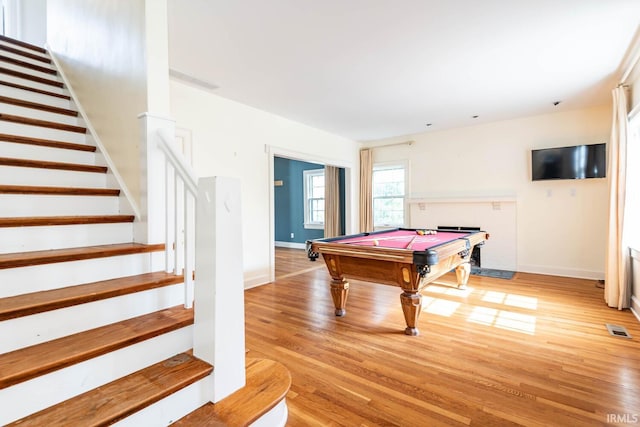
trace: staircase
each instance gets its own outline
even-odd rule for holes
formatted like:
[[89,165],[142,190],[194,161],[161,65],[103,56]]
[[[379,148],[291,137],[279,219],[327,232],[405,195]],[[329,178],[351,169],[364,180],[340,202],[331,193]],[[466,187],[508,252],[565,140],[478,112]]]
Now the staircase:
[[[229,412],[229,404],[207,404],[207,387],[213,367],[192,355],[194,310],[185,308],[183,277],[164,272],[164,245],[147,245],[132,242],[134,217],[119,189],[110,187],[109,171],[87,134],[85,125],[45,50],[0,35],[0,338],[0,425],[40,426],[167,425],[182,418],[181,425],[189,425],[189,417],[214,407]],[[262,388],[249,373],[251,366],[267,366],[281,378],[272,399],[246,419],[253,422],[283,400],[291,380],[274,361],[247,361],[247,387],[228,397],[241,401],[240,395]],[[224,414],[207,418],[225,423]],[[241,410],[237,407],[230,411],[237,415]]]

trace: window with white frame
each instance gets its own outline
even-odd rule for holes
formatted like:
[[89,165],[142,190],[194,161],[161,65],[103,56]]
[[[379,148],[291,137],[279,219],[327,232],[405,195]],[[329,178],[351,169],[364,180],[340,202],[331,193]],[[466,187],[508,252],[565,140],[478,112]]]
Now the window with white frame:
[[395,227],[404,226],[405,222],[405,195],[406,167],[402,164],[380,164],[373,167],[372,181],[373,193],[373,215],[374,227]]
[[315,169],[313,170],[307,170],[303,171],[304,189],[304,228],[324,229],[324,206],[325,182],[324,169]]

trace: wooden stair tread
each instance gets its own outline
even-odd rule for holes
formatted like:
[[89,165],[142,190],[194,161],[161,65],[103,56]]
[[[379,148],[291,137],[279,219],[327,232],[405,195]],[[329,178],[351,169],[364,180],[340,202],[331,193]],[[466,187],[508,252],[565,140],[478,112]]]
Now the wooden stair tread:
[[0,194],[20,194],[43,195],[84,196],[119,196],[121,190],[117,189],[93,188],[69,187],[32,186],[14,185],[0,185]]
[[0,166],[26,167],[33,168],[49,169],[98,173],[106,173],[108,169],[106,166],[91,165],[70,163],[45,161],[41,160],[21,159],[0,157]]
[[68,95],[62,94],[48,91],[31,87],[18,84],[12,82],[0,81],[0,85],[2,85],[19,89],[33,92],[49,96],[70,100],[72,98]]
[[87,129],[84,127],[71,125],[55,122],[35,119],[31,118],[0,113],[0,120],[27,125],[45,127],[53,129],[78,133],[86,133]]
[[66,149],[80,151],[93,152],[97,151],[95,146],[53,140],[29,137],[17,135],[3,134],[0,133],[0,141],[15,143],[49,147],[54,148]]
[[33,50],[37,52],[45,54],[46,52],[47,51],[43,48],[23,41],[8,37],[4,35],[0,35],[0,41],[3,41],[7,43],[11,43],[21,47]]
[[0,44],[0,50],[22,56],[45,63],[50,63],[52,62],[50,58],[36,54],[35,54],[11,47],[6,45]]
[[193,309],[185,309],[182,305],[136,317],[112,324],[81,332],[6,353],[0,355],[0,390],[28,380],[146,340],[193,324]]
[[32,102],[20,99],[3,96],[0,96],[0,102],[27,108],[35,109],[48,112],[75,117],[78,117],[78,112],[73,110],[62,108],[34,102]]
[[7,425],[8,426],[102,426],[110,425],[182,389],[211,374],[213,367],[205,362],[185,353],[180,354],[92,390],[61,403]]
[[0,298],[0,321],[58,309],[138,292],[176,284],[183,282],[183,277],[161,271],[89,283],[10,297]]
[[197,426],[201,427],[226,426],[248,426],[273,408],[284,399],[291,385],[291,377],[287,368],[280,363],[272,360],[248,358],[246,364],[246,386],[228,396],[215,404],[209,402],[171,425],[176,427]]
[[28,227],[37,226],[57,226],[68,225],[91,224],[120,223],[133,222],[135,215],[86,215],[84,216],[58,216],[36,217],[0,217],[0,228]]
[[55,69],[34,64],[3,55],[0,54],[0,62],[5,62],[22,67],[30,69],[36,71],[44,73],[53,75],[57,75],[57,71]]
[[4,67],[0,67],[0,73],[5,74],[27,80],[47,85],[63,88],[65,86],[62,82],[41,77],[18,71],[8,68]]
[[148,245],[136,243],[124,243],[120,244],[103,245],[83,247],[15,253],[0,254],[0,269],[12,268],[53,263],[83,260],[123,255],[161,251],[164,250],[164,244],[156,244]]

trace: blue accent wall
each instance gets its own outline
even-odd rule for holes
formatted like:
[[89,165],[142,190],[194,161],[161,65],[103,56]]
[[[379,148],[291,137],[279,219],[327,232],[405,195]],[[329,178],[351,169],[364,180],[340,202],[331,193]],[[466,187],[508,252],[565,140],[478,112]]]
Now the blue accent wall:
[[[281,158],[274,156],[274,181],[282,180],[283,185],[274,187],[275,238],[277,242],[303,243],[307,240],[324,237],[324,231],[320,229],[304,229],[304,189],[303,174],[304,170],[323,169],[323,165]],[[342,230],[345,230],[344,205],[344,187],[344,170],[340,168],[340,199],[342,214]],[[289,237],[294,232],[294,238]]]

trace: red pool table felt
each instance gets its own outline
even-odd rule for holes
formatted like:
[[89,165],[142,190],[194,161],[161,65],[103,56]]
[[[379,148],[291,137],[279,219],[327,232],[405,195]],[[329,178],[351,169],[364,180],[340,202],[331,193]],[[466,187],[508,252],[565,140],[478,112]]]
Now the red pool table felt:
[[[421,235],[413,230],[394,230],[392,231],[372,234],[364,236],[357,236],[340,240],[336,240],[337,243],[351,244],[365,246],[378,246],[387,248],[402,249],[408,249],[416,251],[424,251],[439,245],[456,239],[465,237],[466,233],[455,232],[437,231],[437,234],[429,234]],[[410,248],[407,247],[411,244]]]

